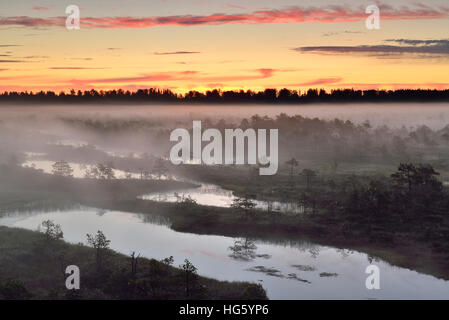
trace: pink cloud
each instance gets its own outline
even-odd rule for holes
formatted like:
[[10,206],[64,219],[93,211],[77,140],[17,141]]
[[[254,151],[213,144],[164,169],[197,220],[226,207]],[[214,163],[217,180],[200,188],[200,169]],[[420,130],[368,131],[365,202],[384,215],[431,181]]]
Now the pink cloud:
[[[200,16],[188,15],[166,16],[136,17],[84,17],[81,21],[82,27],[89,28],[108,28],[112,29],[145,28],[160,26],[190,26],[236,24],[264,24],[287,23],[302,23],[311,22],[330,23],[353,22],[361,21],[366,19],[365,8],[361,7],[350,9],[343,6],[319,7],[290,7],[282,9],[262,10],[237,14],[216,14]],[[409,7],[403,6],[397,8],[387,5],[381,5],[381,20],[412,20],[445,19],[449,17],[449,7],[440,6],[435,8],[425,5]],[[66,17],[35,18],[26,16],[0,17],[0,25],[17,25],[27,27],[34,27],[65,26]]]
[[69,80],[71,84],[79,85],[83,85],[95,83],[99,84],[112,83],[127,83],[129,82],[134,83],[145,82],[168,81],[187,80],[197,73],[196,71],[183,71],[179,72],[169,72],[149,74],[143,74],[138,76],[130,77],[105,78],[91,79],[77,79]]
[[256,71],[260,72],[262,76],[267,77],[271,77],[276,70],[272,69],[260,68],[262,69],[257,69]]
[[292,87],[296,86],[303,87],[309,86],[326,85],[338,83],[342,81],[344,79],[340,77],[331,77],[329,78],[322,78],[314,80],[307,82],[297,84],[289,85],[287,85]]
[[263,68],[261,69],[252,70],[253,73],[233,76],[211,76],[203,75],[196,71],[163,72],[161,73],[145,74],[129,77],[106,78],[90,79],[77,79],[70,80],[70,84],[79,85],[95,84],[116,83],[130,83],[153,82],[187,81],[192,81],[202,83],[217,83],[254,80],[265,79],[273,76],[276,71],[281,71],[274,69]]

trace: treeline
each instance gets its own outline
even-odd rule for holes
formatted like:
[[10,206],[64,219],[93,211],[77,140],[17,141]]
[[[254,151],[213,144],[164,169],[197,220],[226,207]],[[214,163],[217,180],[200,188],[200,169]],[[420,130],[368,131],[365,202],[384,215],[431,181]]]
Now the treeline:
[[77,91],[73,90],[69,93],[62,92],[56,93],[52,91],[30,92],[4,92],[0,94],[0,103],[10,102],[25,103],[103,103],[109,102],[122,103],[141,103],[156,102],[175,103],[179,102],[198,103],[290,103],[323,103],[328,102],[332,103],[345,102],[420,102],[449,101],[449,90],[412,89],[392,90],[368,90],[338,89],[328,92],[323,89],[312,89],[302,92],[298,90],[282,89],[266,89],[262,91],[243,90],[237,91],[224,91],[216,89],[205,92],[191,91],[184,94],[178,94],[166,89],[165,90],[150,88],[133,91],[126,91],[121,89],[105,91],[101,90]]

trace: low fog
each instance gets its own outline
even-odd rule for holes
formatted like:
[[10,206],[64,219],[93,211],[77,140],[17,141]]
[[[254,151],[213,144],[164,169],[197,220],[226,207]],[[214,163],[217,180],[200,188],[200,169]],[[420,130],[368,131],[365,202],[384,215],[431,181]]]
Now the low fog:
[[280,165],[292,157],[309,166],[323,169],[337,165],[343,170],[374,169],[378,166],[396,166],[399,161],[432,162],[439,169],[445,171],[447,164],[445,154],[449,141],[449,110],[446,104],[400,104],[326,105],[322,104],[302,106],[266,106],[262,105],[228,106],[167,106],[109,106],[87,105],[53,106],[4,106],[0,107],[1,162],[32,165],[34,161],[64,161],[81,164],[113,163],[115,168],[136,173],[143,169],[151,171],[155,158],[167,159],[171,147],[174,143],[169,141],[170,132],[176,128],[191,129],[193,120],[201,120],[204,128],[215,128],[222,130],[229,128],[279,128],[279,151]]

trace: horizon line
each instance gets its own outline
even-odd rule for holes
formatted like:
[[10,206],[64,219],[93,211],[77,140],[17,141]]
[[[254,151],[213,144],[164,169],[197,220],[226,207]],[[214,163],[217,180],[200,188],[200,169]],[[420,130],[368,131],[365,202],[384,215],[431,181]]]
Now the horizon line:
[[371,88],[365,88],[365,89],[350,87],[343,87],[328,89],[321,87],[309,87],[306,89],[294,89],[290,87],[268,87],[261,89],[233,89],[211,88],[203,90],[189,90],[182,93],[178,93],[171,88],[149,87],[144,88],[132,89],[127,88],[101,89],[97,89],[93,88],[89,89],[76,89],[72,88],[63,90],[43,90],[45,89],[37,90],[6,90],[0,91],[0,95],[3,95],[11,93],[28,94],[53,93],[57,96],[66,96],[73,91],[77,94],[79,92],[85,93],[86,92],[109,93],[114,91],[118,92],[120,91],[126,93],[136,93],[140,91],[170,92],[178,96],[184,96],[189,93],[194,93],[207,94],[208,92],[229,93],[261,93],[269,91],[276,91],[277,94],[285,90],[302,95],[306,94],[310,91],[324,92],[327,94],[332,94],[332,92],[341,91],[366,92],[372,91],[381,92],[415,91],[433,91],[442,92],[449,91],[449,88],[443,88],[445,89],[420,87],[413,88],[401,87],[393,89]]

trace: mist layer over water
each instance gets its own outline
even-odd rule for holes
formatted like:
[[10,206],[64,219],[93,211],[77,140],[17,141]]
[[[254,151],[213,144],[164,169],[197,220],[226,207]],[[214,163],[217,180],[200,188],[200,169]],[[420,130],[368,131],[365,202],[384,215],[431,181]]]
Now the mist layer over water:
[[239,121],[243,118],[255,115],[272,117],[282,113],[289,115],[301,115],[306,117],[330,120],[337,118],[344,120],[350,120],[357,123],[361,123],[368,120],[375,126],[386,125],[393,127],[426,125],[434,129],[440,129],[449,122],[449,103],[388,103],[376,104],[367,103],[363,104],[321,104],[299,105],[193,105],[150,105],[146,106],[138,105],[107,105],[103,106],[93,105],[36,106],[14,106],[10,107],[0,106],[0,113],[5,118],[14,118],[35,117],[41,120],[48,120],[56,118],[62,118],[75,115],[93,119],[147,119],[166,120],[170,119],[175,121],[180,119],[203,120],[207,118],[216,119],[224,118]]

